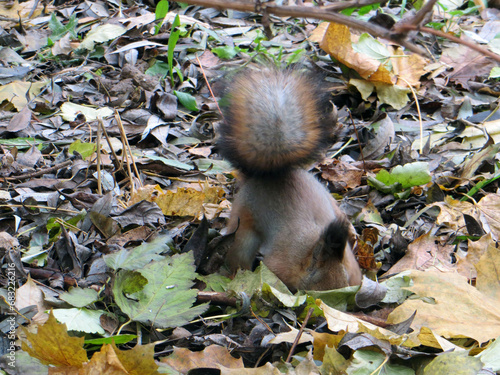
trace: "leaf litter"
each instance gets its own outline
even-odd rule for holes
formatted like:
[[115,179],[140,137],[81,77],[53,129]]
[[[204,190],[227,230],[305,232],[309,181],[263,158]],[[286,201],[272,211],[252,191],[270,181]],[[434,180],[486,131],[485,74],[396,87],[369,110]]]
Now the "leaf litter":
[[[411,35],[435,56],[431,61],[339,24],[322,25],[312,20],[272,17],[272,39],[265,39],[267,21],[256,14],[166,3],[117,7],[113,2],[51,3],[27,2],[0,5],[2,40],[0,79],[0,176],[2,277],[3,344],[12,342],[17,351],[15,367],[4,348],[1,366],[8,373],[162,373],[181,374],[194,369],[214,368],[223,373],[385,373],[412,374],[425,367],[424,373],[500,372],[499,251],[497,245],[500,226],[498,184],[498,85],[493,60],[447,40],[432,40],[424,34]],[[234,170],[218,157],[214,139],[219,119],[217,105],[211,97],[206,79],[215,91],[226,71],[253,60],[302,61],[308,58],[327,75],[342,128],[337,142],[312,172],[322,178],[356,226],[359,234],[358,259],[367,274],[362,286],[333,291],[293,293],[263,265],[253,272],[241,271],[232,281],[216,273],[232,235],[224,232],[234,190]],[[429,24],[468,36],[497,52],[498,12],[493,8],[470,9],[464,2],[436,7]],[[404,11],[398,4],[353,9],[352,17],[374,16],[380,9],[397,20]],[[341,70],[327,58],[327,53],[344,66]],[[10,314],[16,317],[14,326],[8,324]]]

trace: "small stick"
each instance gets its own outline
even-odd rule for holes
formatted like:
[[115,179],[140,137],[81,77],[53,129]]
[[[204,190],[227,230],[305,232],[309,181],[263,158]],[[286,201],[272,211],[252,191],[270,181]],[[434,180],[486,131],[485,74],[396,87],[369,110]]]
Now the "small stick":
[[314,310],[313,308],[310,308],[304,320],[296,337],[293,343],[285,363],[290,363],[291,359],[292,356],[298,344],[304,330]]

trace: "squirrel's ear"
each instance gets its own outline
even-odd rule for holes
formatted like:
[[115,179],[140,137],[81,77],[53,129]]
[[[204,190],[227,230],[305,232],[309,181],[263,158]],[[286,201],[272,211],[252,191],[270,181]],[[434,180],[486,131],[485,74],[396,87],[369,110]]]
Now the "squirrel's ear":
[[349,238],[351,225],[344,217],[342,219],[331,222],[328,226],[323,233],[322,237],[324,245],[323,248],[325,255],[337,258],[340,261],[342,261],[346,245]]

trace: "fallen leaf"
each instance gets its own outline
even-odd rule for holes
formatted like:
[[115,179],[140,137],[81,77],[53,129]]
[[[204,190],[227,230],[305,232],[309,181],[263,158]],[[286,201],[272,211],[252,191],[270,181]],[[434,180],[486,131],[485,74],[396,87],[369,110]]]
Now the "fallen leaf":
[[174,347],[173,353],[167,357],[162,358],[160,362],[168,364],[172,368],[181,373],[185,373],[192,369],[199,368],[219,368],[223,366],[227,368],[239,369],[243,369],[244,367],[242,359],[237,359],[231,356],[226,348],[216,345],[211,345],[202,350],[203,351],[194,352],[184,348],[178,348]]
[[65,324],[59,324],[53,314],[51,313],[47,322],[42,325],[38,325],[37,333],[30,333],[27,329],[22,328],[27,340],[22,342],[22,349],[27,352],[33,357],[37,358],[44,364],[56,366],[73,366],[79,368],[88,360],[86,351],[83,349],[84,337],[72,337],[67,334],[67,329]]
[[393,324],[403,321],[416,311],[416,315],[411,326],[416,331],[423,327],[428,327],[438,334],[446,338],[458,338],[467,337],[475,339],[480,343],[496,338],[500,335],[500,308],[498,304],[498,300],[492,299],[469,284],[466,278],[456,273],[449,272],[445,273],[437,271],[415,271],[410,272],[414,285],[408,289],[416,294],[415,298],[406,300],[403,304],[397,307],[388,317],[388,323]]

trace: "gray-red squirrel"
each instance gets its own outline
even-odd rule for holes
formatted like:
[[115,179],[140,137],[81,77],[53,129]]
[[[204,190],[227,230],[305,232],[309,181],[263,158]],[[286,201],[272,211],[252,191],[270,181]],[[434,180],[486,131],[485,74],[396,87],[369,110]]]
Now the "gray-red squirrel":
[[246,70],[235,75],[228,84],[228,91],[223,100],[223,120],[221,124],[218,145],[221,154],[239,170],[239,189],[234,201],[228,226],[228,233],[235,232],[234,242],[228,252],[226,262],[233,274],[238,268],[252,269],[259,259],[292,290],[326,290],[361,284],[361,272],[352,250],[356,236],[354,228],[325,187],[312,175],[304,169],[307,164],[317,159],[333,139],[335,121],[333,117],[329,93],[322,89],[320,79],[308,70],[295,68],[283,69],[265,67]]

